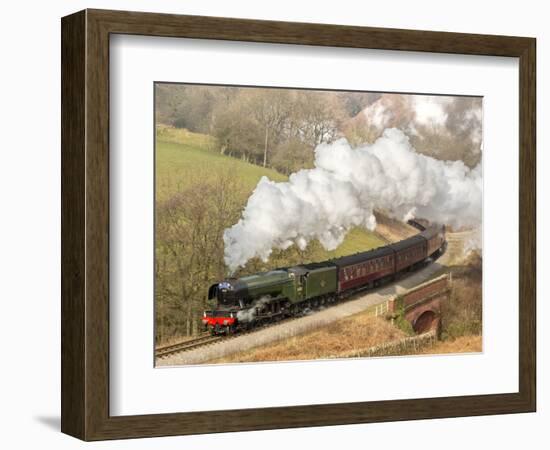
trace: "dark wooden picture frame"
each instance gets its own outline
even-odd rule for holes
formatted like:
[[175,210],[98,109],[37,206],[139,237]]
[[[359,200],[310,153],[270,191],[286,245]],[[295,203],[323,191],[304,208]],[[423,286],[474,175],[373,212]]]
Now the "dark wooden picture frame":
[[[532,38],[281,22],[99,10],[86,10],[62,18],[62,346],[62,406],[61,427],[63,432],[87,440],[192,434],[450,417],[526,412],[536,411],[536,147],[535,101],[536,41]],[[110,34],[124,34],[375,49],[513,57],[519,58],[519,148],[520,170],[519,211],[519,391],[515,393],[281,407],[253,409],[126,416],[109,416],[109,38]]]

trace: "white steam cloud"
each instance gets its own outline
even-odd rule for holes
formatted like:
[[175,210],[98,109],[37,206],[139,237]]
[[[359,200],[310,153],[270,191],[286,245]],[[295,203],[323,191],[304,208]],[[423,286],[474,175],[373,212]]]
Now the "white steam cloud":
[[357,226],[373,230],[376,226],[374,209],[380,209],[401,220],[420,217],[439,223],[460,227],[475,227],[480,225],[482,200],[481,166],[470,169],[460,161],[442,161],[417,153],[404,133],[397,129],[386,129],[381,137],[372,144],[353,149],[344,138],[331,144],[321,144],[315,150],[315,168],[301,170],[291,175],[287,182],[274,182],[263,176],[248,201],[239,222],[224,231],[225,261],[231,273],[256,256],[267,262],[274,248],[283,249],[296,245],[303,250],[312,239],[318,239],[326,250],[332,250],[342,243],[347,232]]
[[270,296],[263,296],[255,301],[248,309],[242,309],[237,312],[237,318],[241,323],[249,322],[253,321],[256,317],[257,313],[262,307],[270,302],[271,298]]
[[482,104],[480,98],[443,96],[385,94],[365,108],[362,112],[369,125],[381,133],[384,129],[394,127],[402,129],[407,135],[424,138],[431,134],[447,137],[452,141],[469,141],[470,151],[474,154],[480,154],[482,142]]

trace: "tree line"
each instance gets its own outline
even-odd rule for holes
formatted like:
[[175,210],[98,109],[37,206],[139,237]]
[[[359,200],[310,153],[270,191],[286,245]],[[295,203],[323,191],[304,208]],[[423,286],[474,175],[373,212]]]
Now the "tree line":
[[[287,175],[302,168],[311,167],[314,157],[314,148],[321,143],[329,143],[344,136],[353,147],[374,142],[388,126],[402,129],[409,137],[413,146],[421,153],[441,159],[463,161],[472,168],[481,160],[480,137],[473,132],[481,129],[481,99],[473,97],[448,97],[444,109],[445,119],[443,124],[436,121],[418,122],[415,118],[418,112],[413,100],[415,95],[336,91],[172,84],[158,84],[156,88],[156,122],[209,135],[215,139],[219,152],[262,166],[272,168]],[[377,109],[389,119],[380,125]],[[364,114],[373,105],[375,115]]]
[[322,143],[329,143],[346,134],[350,119],[377,98],[380,94],[365,93],[282,89],[265,89],[209,86],[157,85],[157,121],[192,131],[212,135],[216,140],[219,152],[265,167],[269,167],[287,175],[299,169],[312,166],[315,147]]

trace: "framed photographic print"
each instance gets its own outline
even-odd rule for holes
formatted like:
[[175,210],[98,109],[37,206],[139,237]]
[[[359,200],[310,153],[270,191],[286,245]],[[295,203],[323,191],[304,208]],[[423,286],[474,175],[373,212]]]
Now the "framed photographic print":
[[526,38],[96,10],[87,10],[62,18],[62,431],[85,440],[93,440],[360,423],[535,411],[536,402],[535,263],[535,38]]

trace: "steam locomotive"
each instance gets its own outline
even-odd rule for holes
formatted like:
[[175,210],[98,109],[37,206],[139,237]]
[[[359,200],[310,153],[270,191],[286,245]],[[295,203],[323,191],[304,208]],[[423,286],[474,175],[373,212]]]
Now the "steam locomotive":
[[311,310],[343,300],[351,295],[363,290],[369,289],[396,278],[401,273],[413,270],[444,253],[446,246],[445,227],[436,225],[423,225],[418,222],[408,222],[420,230],[419,234],[395,243],[371,250],[318,263],[304,264],[238,278],[230,278],[212,285],[208,292],[208,299],[217,301],[216,309],[204,311],[202,321],[204,328],[214,334],[231,334],[256,327],[263,324],[303,314]]

